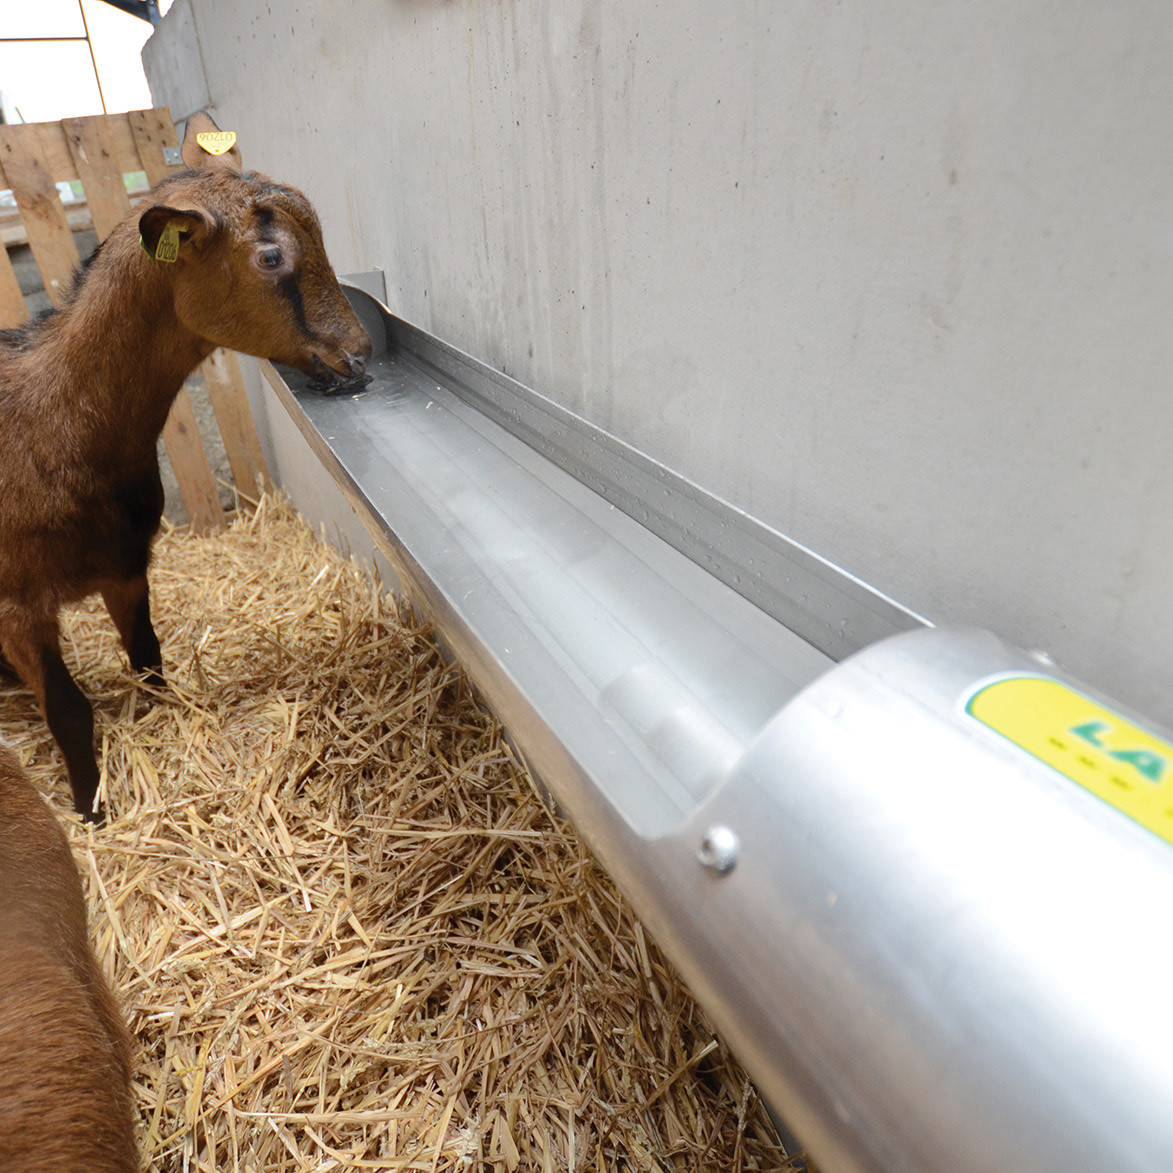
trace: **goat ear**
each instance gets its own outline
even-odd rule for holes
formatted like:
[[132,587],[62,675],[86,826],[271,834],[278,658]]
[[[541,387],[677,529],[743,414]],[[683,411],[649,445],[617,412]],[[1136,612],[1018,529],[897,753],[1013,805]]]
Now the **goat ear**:
[[[184,163],[191,168],[202,168],[242,170],[242,161],[239,149],[235,144],[235,135],[228,132],[222,132],[205,110],[191,114],[187,120],[181,153]],[[208,150],[199,141],[199,135],[211,136],[212,150]]]
[[153,205],[142,212],[139,219],[140,237],[143,247],[153,259],[171,262],[201,243],[212,229],[210,217],[198,209],[190,208],[181,209],[162,205]]

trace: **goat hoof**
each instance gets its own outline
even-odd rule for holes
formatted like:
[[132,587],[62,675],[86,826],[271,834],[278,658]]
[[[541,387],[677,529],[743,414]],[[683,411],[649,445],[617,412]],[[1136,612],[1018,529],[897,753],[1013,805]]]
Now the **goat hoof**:
[[104,805],[99,805],[98,810],[89,809],[79,812],[84,823],[91,824],[97,829],[104,827],[106,823],[106,814]]

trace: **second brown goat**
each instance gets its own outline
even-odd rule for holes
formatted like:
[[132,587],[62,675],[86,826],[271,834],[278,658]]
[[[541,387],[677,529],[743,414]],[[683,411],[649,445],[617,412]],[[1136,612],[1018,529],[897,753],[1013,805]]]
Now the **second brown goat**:
[[135,1146],[130,1036],[91,949],[81,884],[65,835],[44,801],[31,785],[10,749],[0,742],[0,1170],[9,1173],[133,1173],[140,1168]]

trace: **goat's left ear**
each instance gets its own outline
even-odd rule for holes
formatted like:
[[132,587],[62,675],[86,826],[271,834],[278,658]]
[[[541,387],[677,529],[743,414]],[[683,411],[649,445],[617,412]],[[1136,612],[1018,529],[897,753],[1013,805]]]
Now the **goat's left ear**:
[[242,158],[233,132],[222,132],[205,110],[191,114],[187,120],[181,153],[184,163],[190,168],[226,169],[238,171],[242,170]]
[[139,219],[140,239],[145,250],[154,260],[175,261],[183,254],[198,246],[211,233],[212,225],[210,217],[200,210],[175,208],[164,205],[153,205],[142,212]]

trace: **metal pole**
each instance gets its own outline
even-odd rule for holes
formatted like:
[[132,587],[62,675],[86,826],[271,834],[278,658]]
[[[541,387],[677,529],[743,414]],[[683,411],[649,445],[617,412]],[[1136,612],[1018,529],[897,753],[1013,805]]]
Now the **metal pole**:
[[80,13],[85,31],[85,38],[90,54],[103,113],[108,113],[105,101],[96,59],[88,28],[88,23],[86,19],[83,0],[78,0]]

